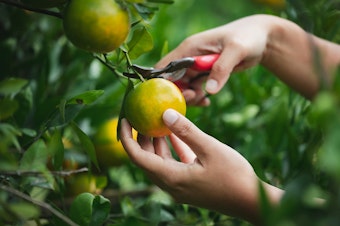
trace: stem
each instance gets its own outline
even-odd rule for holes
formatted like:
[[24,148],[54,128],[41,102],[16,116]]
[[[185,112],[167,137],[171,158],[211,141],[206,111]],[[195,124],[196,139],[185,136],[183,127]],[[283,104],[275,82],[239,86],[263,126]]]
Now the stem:
[[[132,67],[132,63],[130,58],[127,52],[128,51],[126,51],[122,49],[123,52],[126,58],[128,65],[129,69],[130,68]],[[145,80],[143,76],[139,73],[136,71],[134,71],[138,76],[141,81],[144,82],[145,82]]]
[[62,15],[61,13],[48,10],[36,8],[23,4],[15,0],[0,0],[0,2],[4,3],[5,4],[13,6],[18,8],[23,9],[30,11],[39,13],[48,15],[62,19]]
[[117,68],[112,65],[113,64],[108,63],[108,61],[106,57],[105,56],[105,60],[104,60],[99,56],[96,54],[94,54],[94,57],[98,60],[103,64],[115,74],[120,77],[122,77],[126,78],[126,76],[125,76],[116,69]]
[[55,209],[50,205],[47,203],[32,199],[31,197],[17,190],[7,186],[1,185],[0,184],[0,189],[7,192],[12,194],[29,202],[30,202],[35,205],[47,210],[62,220],[69,225],[74,226],[79,226],[69,218],[61,213]]

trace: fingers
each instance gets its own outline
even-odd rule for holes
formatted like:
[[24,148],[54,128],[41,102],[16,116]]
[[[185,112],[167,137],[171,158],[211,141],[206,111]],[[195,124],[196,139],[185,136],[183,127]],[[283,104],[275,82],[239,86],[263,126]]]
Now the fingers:
[[140,141],[142,146],[148,150],[141,149],[143,148],[133,139],[131,126],[129,124],[126,119],[122,119],[121,124],[121,130],[120,135],[121,141],[123,145],[131,160],[138,166],[150,172],[163,170],[164,166],[163,165],[163,159],[159,156],[154,154],[154,149],[151,147],[149,142],[146,137],[139,137],[139,141]]
[[218,148],[217,145],[219,144],[217,140],[208,135],[203,132],[198,128],[191,122],[182,115],[172,109],[167,109],[163,114],[163,119],[165,123],[168,127],[174,134],[191,148],[197,156],[201,162],[209,156],[209,150],[213,150]]
[[187,145],[175,135],[173,134],[172,133],[169,137],[172,145],[180,160],[184,163],[194,163],[194,162],[197,157],[193,151],[192,151],[188,145]]
[[205,90],[210,94],[215,94],[219,92],[226,83],[234,69],[242,60],[242,54],[243,53],[238,50],[231,48],[229,50],[225,49],[220,55],[219,59],[215,62],[209,75],[206,83]]

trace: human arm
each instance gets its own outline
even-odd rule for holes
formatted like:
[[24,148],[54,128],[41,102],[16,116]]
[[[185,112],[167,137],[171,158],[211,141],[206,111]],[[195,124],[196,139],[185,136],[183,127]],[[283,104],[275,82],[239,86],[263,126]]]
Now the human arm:
[[131,128],[126,120],[122,121],[121,133],[120,136],[125,149],[133,162],[144,170],[149,177],[153,182],[173,196],[177,202],[189,204],[218,211],[222,213],[244,219],[255,224],[260,223],[259,182],[263,185],[271,202],[276,205],[284,192],[280,189],[263,182],[257,177],[252,167],[246,159],[235,150],[201,131],[196,126],[183,116],[172,110],[168,110],[164,113],[163,118],[169,129],[174,133],[170,135],[170,141],[175,151],[179,157],[180,161],[175,160],[172,156],[168,145],[165,138],[150,138],[143,136],[138,136],[138,144],[132,137],[131,132]]
[[[232,72],[239,71],[260,64],[272,71],[275,75],[298,92],[308,98],[312,98],[316,93],[320,87],[318,74],[315,69],[316,62],[314,57],[317,50],[320,54],[321,64],[324,70],[323,77],[330,84],[333,70],[340,64],[340,46],[307,33],[297,25],[287,20],[277,17],[269,15],[255,15],[240,19],[219,27],[193,35],[184,40],[180,45],[159,61],[156,67],[162,67],[171,61],[184,57],[214,53],[219,53],[220,57],[213,67],[206,83],[206,91],[211,94],[217,93],[224,85]],[[204,99],[205,93],[202,89],[202,80],[191,82],[192,77],[197,76],[197,72],[190,70],[183,78],[181,82],[188,83],[189,89],[185,89],[183,93],[189,104],[208,105],[208,100]]]

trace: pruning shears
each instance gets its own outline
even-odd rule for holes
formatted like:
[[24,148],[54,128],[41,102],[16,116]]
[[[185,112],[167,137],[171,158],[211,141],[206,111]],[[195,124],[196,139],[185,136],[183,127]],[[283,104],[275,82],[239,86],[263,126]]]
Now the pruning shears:
[[140,74],[142,77],[147,79],[155,77],[161,77],[174,82],[178,80],[183,77],[186,72],[188,68],[198,71],[205,72],[211,70],[214,64],[220,56],[219,54],[211,54],[207,55],[203,55],[190,57],[186,57],[178,60],[172,61],[164,68],[157,69],[150,67],[146,67],[140,66],[133,64],[131,67],[134,72],[133,73],[125,72],[123,74],[128,77],[133,78],[138,78]]

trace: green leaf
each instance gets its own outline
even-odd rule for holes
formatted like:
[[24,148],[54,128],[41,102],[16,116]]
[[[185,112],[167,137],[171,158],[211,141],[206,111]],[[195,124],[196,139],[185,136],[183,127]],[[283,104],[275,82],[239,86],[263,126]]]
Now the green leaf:
[[125,117],[125,113],[124,108],[126,97],[130,91],[134,88],[134,84],[133,83],[129,78],[128,82],[123,99],[119,115],[119,118],[117,128],[117,139],[119,142],[120,138],[121,122],[121,120]]
[[24,79],[16,78],[10,78],[0,82],[0,94],[7,96],[10,95],[15,95],[19,92],[20,92],[22,88],[26,85],[27,85],[28,81]]
[[94,164],[98,169],[98,164],[96,155],[95,148],[91,140],[78,126],[78,125],[73,122],[70,123],[71,127],[77,136],[81,144],[82,149],[86,152],[90,159]]
[[8,98],[0,100],[0,120],[2,120],[10,117],[15,113],[19,106],[18,102],[16,100],[6,99]]
[[86,226],[90,225],[92,213],[92,204],[95,197],[93,194],[89,193],[82,193],[77,196],[72,203],[70,209],[70,218],[76,223],[83,226]]
[[62,142],[62,138],[60,130],[56,130],[53,134],[48,144],[47,143],[47,148],[49,151],[52,158],[52,163],[55,169],[61,169],[63,163],[64,157],[64,147]]
[[110,201],[102,196],[99,195],[94,197],[96,198],[93,200],[92,207],[92,215],[90,225],[94,226],[101,225],[105,222],[109,215],[111,209],[111,205]]
[[17,128],[16,129],[13,125],[6,123],[0,123],[0,136],[3,144],[8,141],[9,145],[13,145],[12,144],[18,149],[20,149],[21,148],[17,138],[18,137],[22,135],[21,131]]
[[128,43],[129,52],[130,59],[135,59],[137,58],[144,53],[148,52],[149,51],[153,48],[153,40],[151,35],[144,26],[142,27],[136,28],[133,33],[132,38]]
[[79,113],[84,107],[84,105],[67,105],[64,110],[57,110],[52,114],[51,118],[47,123],[47,127],[53,127],[62,126],[67,124],[73,120]]
[[91,90],[78,95],[74,97],[67,101],[67,104],[83,104],[85,105],[90,104],[97,100],[98,98],[104,94],[104,90]]
[[100,195],[96,196],[90,193],[82,193],[75,198],[71,205],[70,210],[70,218],[75,222],[83,226],[96,226],[103,225],[107,218],[109,214],[111,209],[111,205],[109,200]]
[[20,162],[19,170],[42,170],[46,168],[46,165],[48,157],[48,151],[45,144],[42,140],[38,140],[32,144],[25,152]]
[[25,220],[26,220],[38,217],[40,213],[39,209],[34,205],[30,203],[24,202],[20,202],[18,203],[13,203],[9,204],[8,208],[14,213],[17,214],[20,219]]

